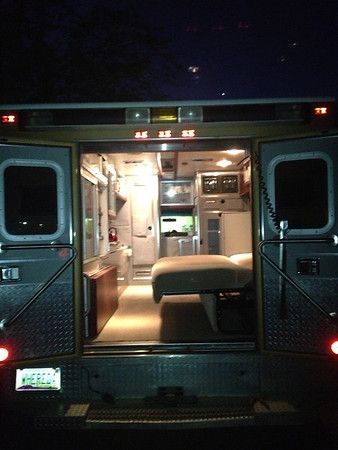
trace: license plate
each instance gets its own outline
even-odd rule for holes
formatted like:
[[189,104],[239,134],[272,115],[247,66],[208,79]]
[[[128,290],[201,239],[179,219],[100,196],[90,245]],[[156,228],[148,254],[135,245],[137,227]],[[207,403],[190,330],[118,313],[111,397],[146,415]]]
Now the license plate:
[[15,391],[41,391],[46,390],[48,391],[53,390],[57,391],[61,389],[61,368],[25,368],[21,369],[16,369],[16,376]]

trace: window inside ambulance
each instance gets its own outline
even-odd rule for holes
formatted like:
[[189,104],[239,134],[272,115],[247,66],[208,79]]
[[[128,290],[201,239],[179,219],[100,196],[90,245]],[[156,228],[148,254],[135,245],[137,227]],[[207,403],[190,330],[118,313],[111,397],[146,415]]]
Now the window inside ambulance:
[[50,235],[56,233],[58,226],[57,201],[57,174],[51,167],[44,167],[16,166],[14,165],[6,168],[4,172],[4,192],[5,214],[5,226],[8,233],[12,235]]
[[328,170],[326,161],[320,158],[293,160],[280,162],[275,169],[275,204],[278,223],[282,220],[287,220],[289,229],[320,229],[326,226],[328,222]]

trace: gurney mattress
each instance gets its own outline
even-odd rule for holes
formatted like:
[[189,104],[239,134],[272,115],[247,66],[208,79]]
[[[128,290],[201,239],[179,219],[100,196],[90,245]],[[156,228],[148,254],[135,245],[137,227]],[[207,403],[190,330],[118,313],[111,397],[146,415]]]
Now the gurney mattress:
[[252,281],[252,271],[250,268],[241,266],[231,261],[229,257],[221,255],[187,255],[189,256],[165,257],[159,259],[152,269],[152,281],[154,302],[158,303],[163,295],[222,292],[228,290],[240,290],[245,288]]

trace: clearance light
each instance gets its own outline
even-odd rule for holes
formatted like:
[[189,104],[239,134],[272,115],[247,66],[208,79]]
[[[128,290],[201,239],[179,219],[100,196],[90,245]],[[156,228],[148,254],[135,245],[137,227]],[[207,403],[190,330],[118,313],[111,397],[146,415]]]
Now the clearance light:
[[315,107],[314,110],[314,115],[327,115],[328,113],[328,108],[326,107]]
[[158,138],[170,138],[172,137],[171,130],[162,130],[158,131]]
[[184,137],[195,137],[196,135],[195,129],[184,129],[186,130],[182,130],[182,132],[181,136]]
[[151,114],[151,119],[152,123],[160,123],[177,122],[178,118],[178,113],[177,108],[153,108]]
[[135,139],[144,139],[148,138],[148,131],[146,130],[142,130],[144,131],[135,131],[134,135]]
[[9,356],[9,352],[7,348],[3,347],[0,347],[0,362],[3,362],[7,360]]
[[16,124],[17,122],[17,115],[15,114],[8,114],[6,115],[2,115],[1,118],[1,123],[4,124]]
[[337,340],[333,342],[332,341],[331,348],[332,353],[335,353],[333,354],[338,355],[338,340]]

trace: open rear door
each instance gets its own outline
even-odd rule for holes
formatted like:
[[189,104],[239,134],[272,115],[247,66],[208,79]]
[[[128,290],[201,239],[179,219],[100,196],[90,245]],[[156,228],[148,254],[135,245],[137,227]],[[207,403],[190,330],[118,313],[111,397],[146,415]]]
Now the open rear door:
[[70,146],[31,145],[13,144],[0,144],[0,289],[0,346],[8,349],[10,361],[34,360],[43,358],[78,354],[80,350],[80,318],[79,303],[74,294],[74,269],[77,255],[73,239],[75,234],[72,211],[72,184],[71,167],[75,149]]
[[259,143],[254,161],[260,180],[261,218],[262,241],[258,245],[262,263],[263,295],[262,313],[263,333],[263,346],[266,351],[277,351],[310,354],[328,354],[332,344],[337,338],[338,284],[338,249],[336,236],[338,232],[338,136],[326,136],[276,141],[264,141]]

